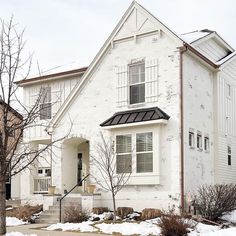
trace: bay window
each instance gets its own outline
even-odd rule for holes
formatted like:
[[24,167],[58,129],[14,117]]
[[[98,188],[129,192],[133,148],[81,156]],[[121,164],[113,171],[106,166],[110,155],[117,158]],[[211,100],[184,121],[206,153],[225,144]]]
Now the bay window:
[[116,169],[117,173],[131,173],[132,171],[132,140],[131,135],[118,135],[120,136],[116,136],[116,151],[117,155],[116,156],[116,162],[117,164]]
[[[116,136],[116,165],[117,173],[129,173],[133,172],[140,173],[146,173],[153,172],[153,132],[148,132],[146,133],[136,133],[124,135],[120,135]],[[135,166],[135,169],[132,169],[132,166]],[[132,165],[132,163],[136,163],[136,165]]]
[[137,173],[152,172],[153,170],[153,155],[152,138],[152,134],[151,132],[149,133],[136,134],[136,146],[137,164]]

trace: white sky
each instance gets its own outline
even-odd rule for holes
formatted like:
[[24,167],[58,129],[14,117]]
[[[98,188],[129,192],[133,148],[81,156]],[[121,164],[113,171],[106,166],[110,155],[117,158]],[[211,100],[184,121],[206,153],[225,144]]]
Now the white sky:
[[[91,61],[105,41],[132,1],[130,0],[0,0],[0,17],[7,20],[14,14],[15,22],[19,22],[21,29],[25,28],[25,40],[27,41],[26,50],[30,52],[34,52],[34,60],[33,73],[36,73],[36,62],[38,61],[41,70],[49,69],[59,65],[65,65],[76,61],[79,67],[87,66]],[[137,1],[164,23],[179,34],[199,29],[207,28],[217,31],[232,47],[236,48],[236,34],[235,30],[236,20],[236,0],[141,0]]]

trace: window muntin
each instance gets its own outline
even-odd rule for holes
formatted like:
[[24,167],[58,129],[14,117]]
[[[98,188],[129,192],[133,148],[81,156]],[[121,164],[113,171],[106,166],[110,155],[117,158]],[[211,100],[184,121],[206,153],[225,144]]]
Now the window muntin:
[[201,132],[198,132],[197,135],[197,147],[198,149],[202,149],[202,136]]
[[189,130],[189,147],[194,148],[194,131],[193,130]]
[[51,105],[51,87],[43,87],[42,89],[41,87],[40,97],[41,95],[40,100],[40,120],[47,119],[51,119],[52,108],[51,107],[52,103]]
[[[117,173],[131,173],[132,171],[132,160],[137,163],[136,164],[136,173],[146,173],[153,172],[153,134],[152,132],[149,132],[145,133],[140,133],[124,135],[120,135],[116,136],[116,157],[117,165],[116,163]],[[131,146],[135,146],[135,150],[133,151]],[[131,158],[133,157],[134,159]]]
[[136,134],[136,147],[137,161],[136,159],[137,167],[137,173],[140,173],[153,172],[153,140],[152,133],[150,132],[148,133],[142,133]]
[[116,136],[116,172],[119,173],[131,173],[132,171],[132,138],[130,134],[128,135],[120,135]]
[[134,104],[141,103],[145,102],[145,64],[144,62],[140,62],[138,63],[130,64],[129,67],[129,100],[130,104]]
[[210,149],[209,138],[210,137],[206,136],[204,138],[204,149],[205,151],[209,151]]
[[231,160],[231,146],[228,145],[227,148],[227,152],[228,156],[227,154],[228,158],[228,164],[230,167],[232,163]]

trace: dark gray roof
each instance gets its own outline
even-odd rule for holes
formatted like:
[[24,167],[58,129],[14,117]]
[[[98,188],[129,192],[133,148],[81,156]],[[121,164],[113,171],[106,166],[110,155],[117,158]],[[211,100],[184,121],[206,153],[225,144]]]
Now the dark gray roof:
[[153,107],[151,108],[147,108],[132,110],[124,111],[115,113],[114,115],[99,125],[103,127],[108,126],[118,125],[125,124],[141,122],[157,120],[162,119],[168,120],[171,117],[157,107]]

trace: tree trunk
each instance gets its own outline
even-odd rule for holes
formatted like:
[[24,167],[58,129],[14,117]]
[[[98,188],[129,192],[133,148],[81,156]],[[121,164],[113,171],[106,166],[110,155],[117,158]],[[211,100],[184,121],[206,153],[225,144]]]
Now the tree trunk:
[[1,177],[0,180],[0,235],[5,235],[6,233],[6,193],[5,178]]
[[113,223],[117,222],[116,221],[116,205],[115,196],[113,192],[112,193],[113,207]]

